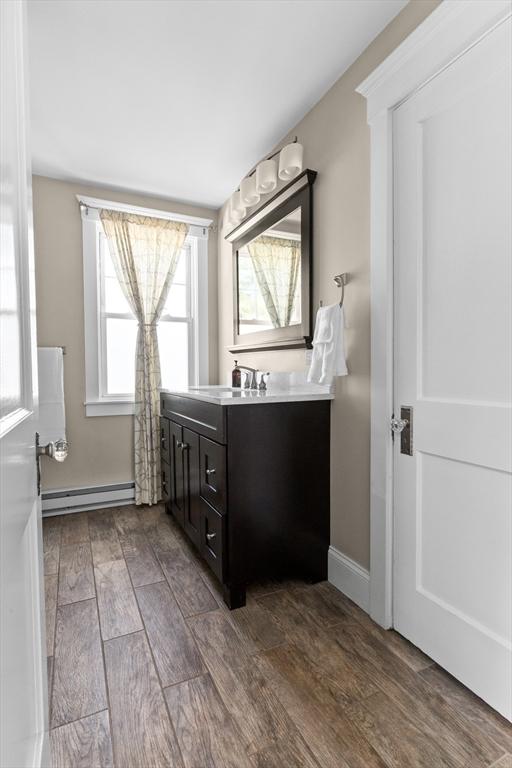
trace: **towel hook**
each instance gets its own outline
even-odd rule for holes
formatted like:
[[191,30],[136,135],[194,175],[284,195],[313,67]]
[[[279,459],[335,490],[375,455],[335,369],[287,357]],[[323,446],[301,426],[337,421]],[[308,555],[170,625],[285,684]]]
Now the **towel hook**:
[[[334,276],[334,281],[339,288],[340,286],[342,290],[341,297],[339,304],[340,308],[343,306],[344,296],[344,289],[345,285],[349,282],[349,273],[341,273],[341,274]],[[324,301],[320,300],[319,305],[321,307],[323,306],[323,302]]]
[[341,298],[339,304],[340,308],[343,306],[345,285],[349,282],[349,273],[342,273],[335,276],[334,281],[338,287],[341,287]]

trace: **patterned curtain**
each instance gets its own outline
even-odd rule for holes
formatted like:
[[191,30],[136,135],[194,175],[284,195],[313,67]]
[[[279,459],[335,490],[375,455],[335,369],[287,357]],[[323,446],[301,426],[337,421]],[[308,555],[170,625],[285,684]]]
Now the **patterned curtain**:
[[161,379],[157,332],[157,324],[163,310],[174,276],[183,244],[188,231],[188,224],[108,210],[100,210],[100,216],[119,284],[138,322],[136,358],[134,440],[135,468],[135,504],[156,504],[161,496],[159,421],[159,390]]
[[290,325],[298,279],[300,273],[301,247],[300,241],[277,237],[261,236],[247,245],[254,269],[256,277],[265,305],[274,327],[285,327]]

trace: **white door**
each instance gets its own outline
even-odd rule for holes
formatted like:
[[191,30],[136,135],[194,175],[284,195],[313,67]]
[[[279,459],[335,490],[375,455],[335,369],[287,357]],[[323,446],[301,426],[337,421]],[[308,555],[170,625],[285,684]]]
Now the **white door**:
[[512,527],[511,450],[512,349],[511,126],[511,19],[493,30],[395,110],[393,124],[395,240],[395,418],[403,405],[412,407],[413,455],[401,453],[401,435],[394,434],[394,626],[405,636],[506,717],[512,719]]
[[37,406],[37,376],[35,358],[35,316],[30,161],[27,148],[26,113],[25,6],[17,2],[0,2],[1,57],[0,66],[0,161],[1,165],[0,226],[0,534],[0,766],[7,768],[23,768],[47,764],[46,713],[46,668],[43,656],[44,639],[41,517],[36,481],[35,441]]

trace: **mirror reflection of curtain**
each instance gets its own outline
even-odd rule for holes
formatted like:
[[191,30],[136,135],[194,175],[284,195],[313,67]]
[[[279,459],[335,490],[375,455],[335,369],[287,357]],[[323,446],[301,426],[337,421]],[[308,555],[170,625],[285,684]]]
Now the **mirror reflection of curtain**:
[[300,241],[277,237],[261,236],[247,245],[254,269],[256,278],[267,310],[274,328],[290,326],[300,271],[301,251],[301,245]]

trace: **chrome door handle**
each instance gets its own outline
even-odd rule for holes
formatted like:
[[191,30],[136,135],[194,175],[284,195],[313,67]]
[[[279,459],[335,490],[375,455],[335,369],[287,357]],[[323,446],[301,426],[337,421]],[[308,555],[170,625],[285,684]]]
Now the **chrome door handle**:
[[63,462],[68,457],[68,442],[63,439],[54,442],[50,442],[43,446],[39,443],[39,434],[37,431],[35,434],[36,460],[37,476],[37,493],[40,497],[41,489],[41,482],[40,459],[43,455],[54,459],[59,462]]
[[408,419],[402,419],[392,418],[391,423],[391,427],[392,431],[396,433],[400,433],[406,428],[409,423]]
[[216,469],[214,468],[210,469],[206,469],[205,471],[207,476],[213,475],[216,473]]
[[207,540],[209,541],[213,540],[216,536],[216,533],[207,533],[206,536]]

